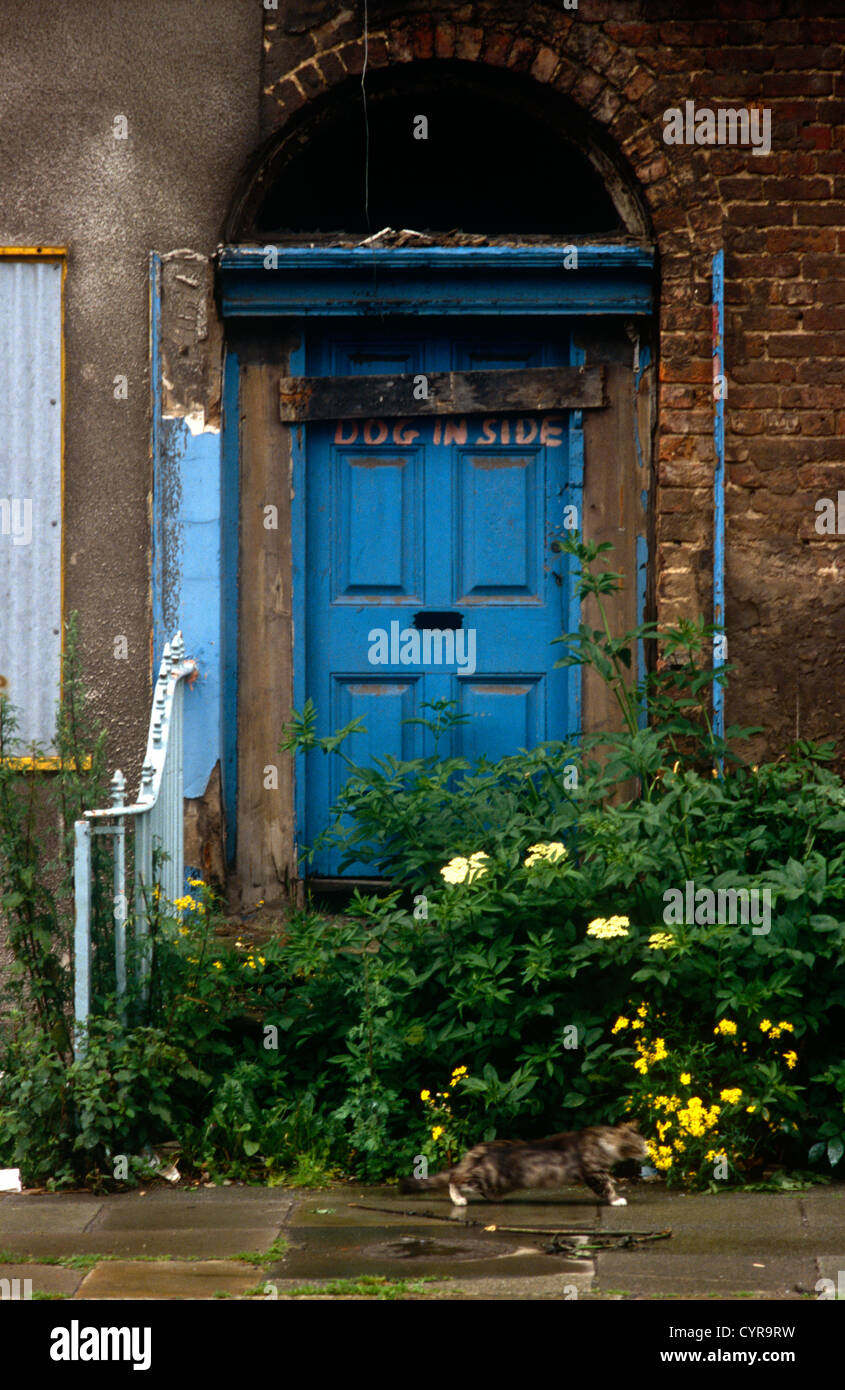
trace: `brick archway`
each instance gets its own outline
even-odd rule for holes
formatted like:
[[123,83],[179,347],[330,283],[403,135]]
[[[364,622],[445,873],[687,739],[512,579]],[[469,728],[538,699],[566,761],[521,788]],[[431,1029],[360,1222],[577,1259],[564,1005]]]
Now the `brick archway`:
[[[242,208],[249,189],[286,130],[302,120],[310,106],[350,78],[361,76],[366,61],[368,71],[435,59],[461,61],[522,75],[573,103],[601,137],[585,152],[606,179],[612,197],[626,204],[623,215],[629,233],[645,235],[652,231],[661,251],[664,238],[703,233],[684,209],[684,191],[690,172],[667,161],[655,105],[659,79],[642,51],[633,46],[646,32],[646,25],[598,23],[564,14],[539,16],[532,10],[533,34],[478,5],[469,19],[457,20],[423,14],[372,22],[366,43],[360,34],[360,21],[344,11],[309,34],[307,43],[287,40],[273,23],[266,25],[262,121],[265,141],[243,183],[232,214]],[[699,185],[701,200],[707,201],[707,189]],[[304,47],[312,49],[308,57],[298,57]],[[232,217],[226,230],[235,231]]]

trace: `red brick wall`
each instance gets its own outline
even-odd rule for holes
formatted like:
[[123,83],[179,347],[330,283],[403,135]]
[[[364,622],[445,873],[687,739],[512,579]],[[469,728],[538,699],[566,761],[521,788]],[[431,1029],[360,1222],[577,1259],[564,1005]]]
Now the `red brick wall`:
[[[699,4],[581,0],[577,13],[559,3],[383,4],[370,0],[369,67],[433,58],[461,59],[520,71],[568,96],[604,127],[638,180],[655,229],[661,272],[659,323],[660,390],[656,444],[657,498],[655,571],[659,618],[711,611],[712,463],[710,263],[720,244],[726,252],[727,620],[733,674],[727,702],[728,722],[766,725],[770,749],[778,751],[791,736],[825,738],[838,734],[845,672],[845,537],[818,536],[814,502],[845,487],[845,10],[833,4],[732,0],[703,9]],[[363,67],[361,20],[351,5],[289,0],[281,15],[269,10],[265,26],[264,129],[268,136],[314,97]],[[662,113],[689,100],[710,108],[760,104],[771,111],[771,154],[757,157],[749,147],[666,145]]]

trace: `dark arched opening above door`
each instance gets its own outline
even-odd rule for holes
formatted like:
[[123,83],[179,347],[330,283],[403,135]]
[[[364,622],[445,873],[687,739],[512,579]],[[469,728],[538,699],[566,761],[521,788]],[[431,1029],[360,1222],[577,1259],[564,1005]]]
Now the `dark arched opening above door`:
[[377,70],[366,77],[366,98],[359,79],[348,80],[308,105],[262,148],[242,183],[225,230],[225,241],[360,238],[383,227],[410,228],[442,238],[456,231],[490,240],[643,237],[649,234],[648,220],[634,182],[600,127],[572,102],[522,75],[487,69],[477,64],[429,61]]

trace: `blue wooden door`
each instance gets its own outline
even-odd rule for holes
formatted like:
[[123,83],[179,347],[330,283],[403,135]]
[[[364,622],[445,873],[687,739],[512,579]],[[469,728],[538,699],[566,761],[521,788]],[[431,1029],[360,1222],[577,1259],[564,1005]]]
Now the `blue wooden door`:
[[[367,732],[352,736],[347,747],[357,763],[388,755],[407,759],[428,751],[420,725],[404,723],[433,700],[450,699],[472,719],[454,730],[451,747],[440,751],[493,759],[577,731],[573,674],[552,668],[562,649],[549,644],[573,623],[572,590],[565,561],[552,547],[564,533],[565,506],[581,504],[582,461],[579,411],[559,411],[462,417],[433,415],[341,420],[307,425],[304,452],[305,515],[305,692],[315,701],[319,734],[329,733],[360,715]],[[408,374],[410,397],[412,379],[431,372],[564,365],[576,361],[569,329],[521,321],[462,321],[449,334],[421,322],[378,324],[347,321],[309,332],[306,372],[315,376]],[[346,772],[339,758],[310,757],[300,838],[310,845],[325,824]],[[309,872],[330,875],[338,873],[338,856],[322,852]],[[372,866],[357,863],[348,873],[373,872]]]

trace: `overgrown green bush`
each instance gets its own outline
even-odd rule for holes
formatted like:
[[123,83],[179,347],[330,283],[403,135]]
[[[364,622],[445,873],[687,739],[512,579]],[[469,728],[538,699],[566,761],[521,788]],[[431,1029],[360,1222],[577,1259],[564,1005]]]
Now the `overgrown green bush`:
[[[737,754],[746,730],[715,737],[709,718],[711,628],[690,622],[661,634],[650,624],[613,639],[604,604],[621,580],[600,568],[604,547],[570,542],[581,569],[581,595],[594,601],[601,625],[563,636],[563,663],[593,664],[618,700],[622,731],[522,752],[490,765],[441,754],[456,716],[447,704],[426,711],[427,757],[357,768],[350,753],[355,726],[319,740],[310,705],[285,733],[282,746],[303,756],[344,758],[349,775],[326,838],[353,862],[372,862],[388,880],[382,893],[356,894],[342,918],[330,918],[310,907],[292,913],[279,936],[263,944],[219,936],[220,911],[205,884],[173,907],[152,903],[155,962],[150,1014],[136,1001],[126,1030],[115,1024],[113,1002],[101,993],[87,1058],[70,1066],[39,1015],[26,1026],[16,1014],[0,1070],[0,1162],[19,1163],[28,1179],[110,1176],[115,1154],[144,1155],[167,1140],[179,1144],[183,1171],[276,1180],[319,1181],[340,1170],[370,1181],[411,1173],[420,1154],[436,1165],[482,1137],[529,1136],[637,1115],[649,1140],[653,1163],[670,1183],[717,1187],[727,1181],[755,1182],[768,1170],[841,1172],[845,1138],[845,1071],[840,1040],[845,1022],[845,794],[828,746],[797,743],[776,761],[749,768]],[[667,895],[747,889],[769,894],[766,918],[721,923],[697,905],[692,922],[667,913]],[[650,674],[635,688],[629,674],[635,642],[655,650]],[[44,926],[43,948],[60,958],[51,926]],[[57,991],[67,1017],[66,972]],[[14,946],[28,979],[26,947]]]

